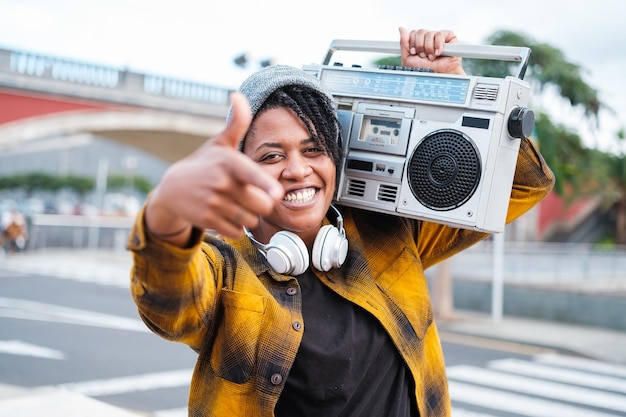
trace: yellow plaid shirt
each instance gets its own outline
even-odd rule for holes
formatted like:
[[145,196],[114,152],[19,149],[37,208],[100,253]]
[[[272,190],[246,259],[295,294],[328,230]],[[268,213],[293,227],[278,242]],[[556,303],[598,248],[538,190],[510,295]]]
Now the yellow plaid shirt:
[[[138,216],[128,242],[128,248],[132,251],[131,292],[142,319],[151,330],[166,339],[187,344],[199,354],[191,383],[189,409],[189,416],[273,416],[275,406],[295,357],[307,323],[303,323],[299,285],[293,277],[277,274],[269,268],[264,258],[245,237],[238,241],[221,240],[197,230],[193,247],[186,249],[178,248],[152,237],[145,228],[143,210]],[[442,350],[433,317],[424,270],[485,238],[488,234],[356,209],[341,208],[350,248],[347,260],[342,267],[325,273],[313,271],[321,281],[341,296],[365,309],[380,321],[404,359],[415,381],[415,396],[421,417],[449,417],[451,412]],[[537,204],[552,188],[555,178],[530,140],[522,140],[507,218],[508,223]]]

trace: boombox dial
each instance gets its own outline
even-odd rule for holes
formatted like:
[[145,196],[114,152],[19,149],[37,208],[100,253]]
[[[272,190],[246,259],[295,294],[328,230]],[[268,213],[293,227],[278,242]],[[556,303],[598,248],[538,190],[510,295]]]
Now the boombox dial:
[[461,132],[454,130],[439,130],[429,134],[420,142],[413,152],[408,162],[407,169],[407,178],[411,191],[417,200],[426,207],[438,211],[446,211],[459,207],[469,200],[477,189],[481,175],[481,166],[480,155],[473,142]]
[[509,117],[508,128],[509,133],[512,137],[521,139],[523,138],[530,137],[534,129],[534,112],[529,109],[520,107],[513,108]]

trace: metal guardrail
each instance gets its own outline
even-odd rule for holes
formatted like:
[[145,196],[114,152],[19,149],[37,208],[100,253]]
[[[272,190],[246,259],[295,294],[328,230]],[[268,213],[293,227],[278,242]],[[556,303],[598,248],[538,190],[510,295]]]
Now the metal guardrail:
[[71,215],[41,214],[31,217],[28,222],[29,236],[26,250],[33,250],[49,248],[99,249],[124,250],[129,232],[135,219],[125,216],[89,216]]
[[[509,283],[517,283],[527,285],[552,285],[575,286],[593,289],[601,286],[605,289],[613,287],[626,292],[626,247],[602,246],[598,245],[507,241],[504,245],[504,282]],[[125,216],[104,216],[48,215],[34,215],[29,221],[30,238],[26,250],[34,250],[48,248],[105,249],[124,250],[134,218]],[[486,240],[456,255],[450,260],[453,279],[489,281],[494,277],[494,241]],[[430,275],[434,271],[428,270],[426,274]]]
[[[503,266],[503,277],[505,282],[539,286],[549,284],[567,286],[574,285],[583,286],[593,289],[594,285],[612,285],[619,283],[616,287],[626,291],[626,247],[610,245],[575,243],[524,242],[506,241],[504,245]],[[460,279],[491,280],[494,274],[494,243],[488,239],[452,257],[452,272],[454,277]]]
[[0,85],[7,85],[11,75],[16,77],[66,83],[84,87],[90,87],[106,90],[119,90],[125,92],[125,97],[141,95],[209,104],[215,106],[228,108],[231,89],[197,82],[134,72],[128,70],[29,52],[0,49],[0,74],[5,74],[4,81]]

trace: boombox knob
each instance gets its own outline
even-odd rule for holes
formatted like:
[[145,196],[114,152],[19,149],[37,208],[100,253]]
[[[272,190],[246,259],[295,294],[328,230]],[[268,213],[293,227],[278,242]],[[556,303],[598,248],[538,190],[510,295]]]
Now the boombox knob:
[[508,123],[508,130],[510,135],[515,138],[525,138],[530,136],[534,129],[535,120],[533,111],[529,109],[521,107],[515,107],[511,112]]

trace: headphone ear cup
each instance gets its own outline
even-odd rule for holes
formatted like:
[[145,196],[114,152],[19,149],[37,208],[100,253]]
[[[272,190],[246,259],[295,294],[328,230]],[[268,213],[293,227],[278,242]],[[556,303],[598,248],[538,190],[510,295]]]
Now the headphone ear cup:
[[312,254],[312,263],[315,268],[321,271],[328,271],[333,267],[337,268],[341,266],[345,260],[347,255],[348,245],[347,239],[343,236],[335,226],[329,225],[324,225],[317,234],[313,247]]
[[308,252],[306,246],[299,236],[294,233],[286,231],[280,231],[273,236],[267,246],[266,255],[268,262],[274,271],[281,274],[299,275],[305,272],[309,265]]

